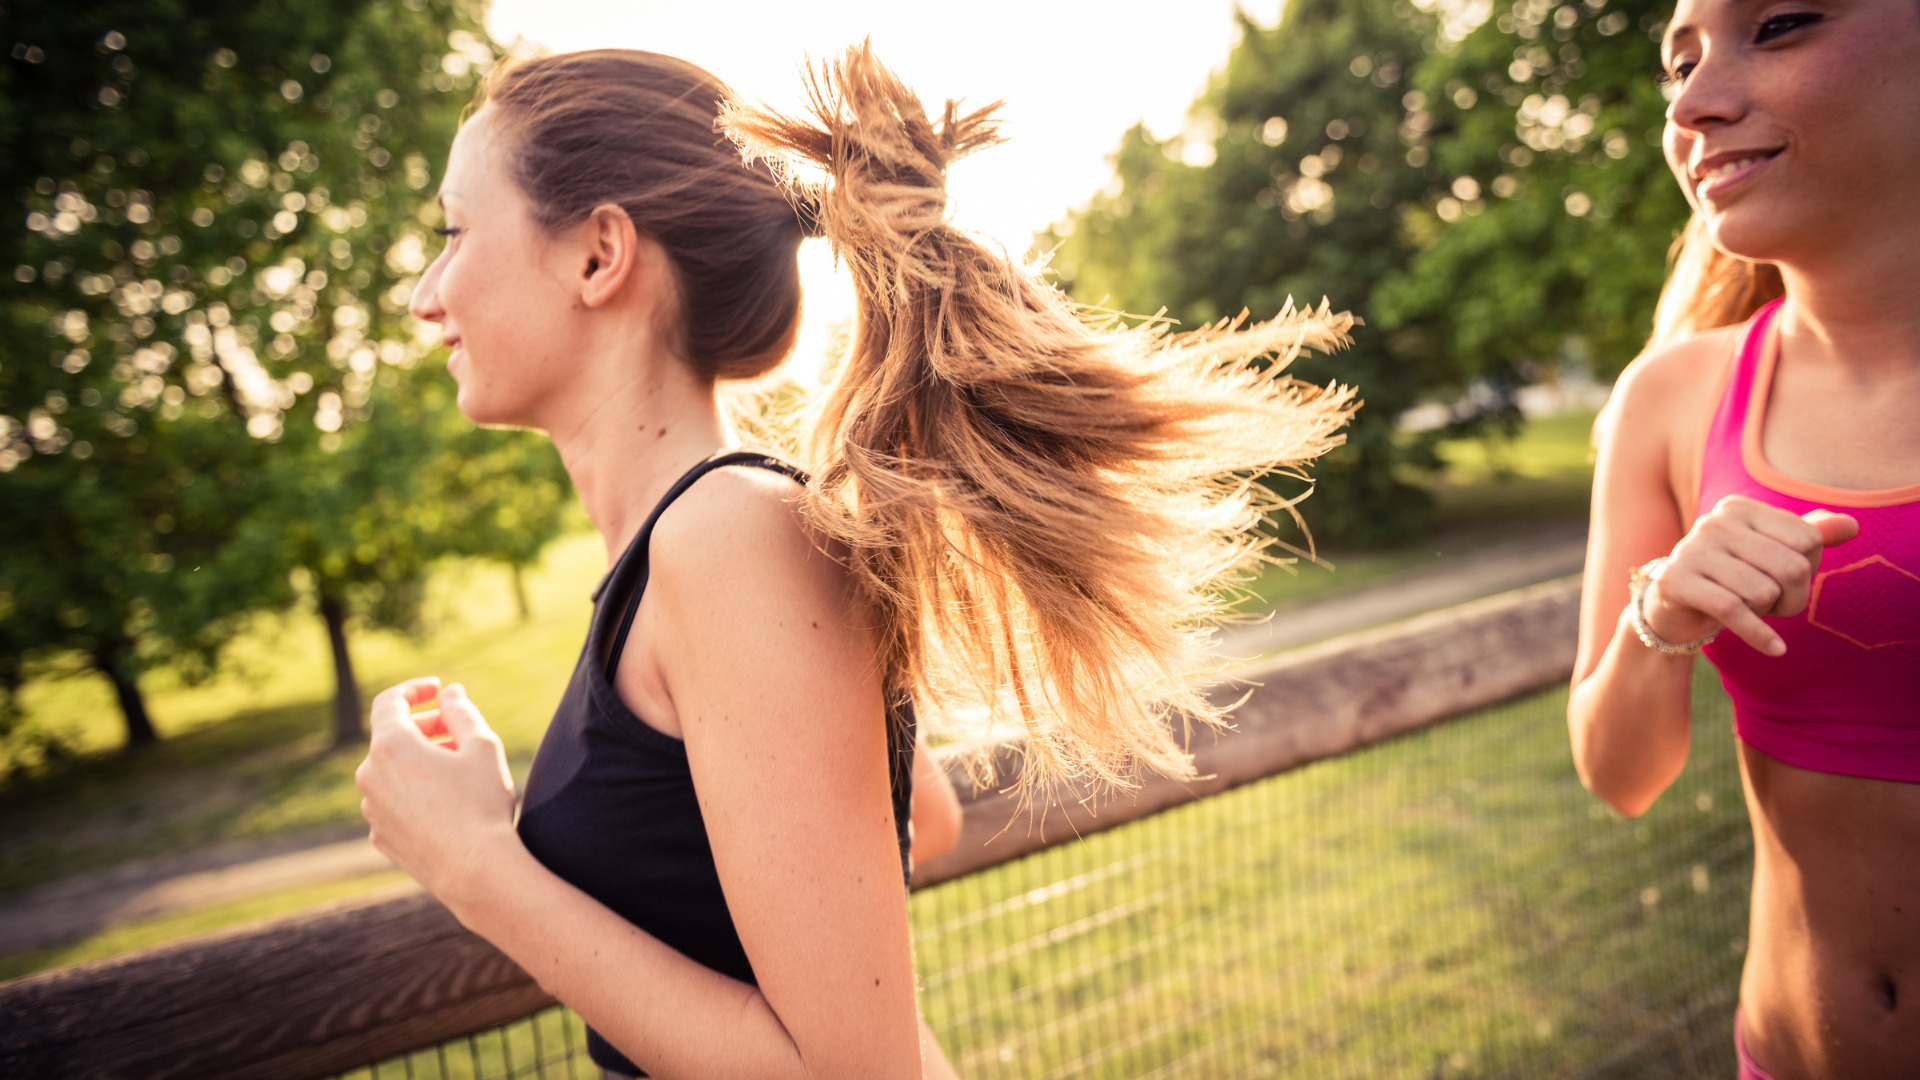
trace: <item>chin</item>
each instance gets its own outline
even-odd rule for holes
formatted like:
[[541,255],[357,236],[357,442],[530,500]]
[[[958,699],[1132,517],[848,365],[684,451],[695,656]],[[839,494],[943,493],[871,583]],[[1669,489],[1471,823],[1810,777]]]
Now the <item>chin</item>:
[[1756,201],[1744,201],[1707,217],[1708,231],[1716,247],[1731,255],[1754,262],[1790,262],[1795,252],[1831,237],[1822,237],[1817,222],[1810,228],[1797,227],[1796,215],[1781,213]]
[[490,408],[488,402],[476,395],[463,390],[456,397],[456,403],[461,413],[471,421],[482,426],[501,426],[513,424],[511,418],[501,415],[497,408]]
[[456,395],[456,405],[462,414],[477,425],[482,427],[539,430],[546,430],[529,415],[527,409],[509,407],[508,403],[489,400],[475,389],[462,385]]

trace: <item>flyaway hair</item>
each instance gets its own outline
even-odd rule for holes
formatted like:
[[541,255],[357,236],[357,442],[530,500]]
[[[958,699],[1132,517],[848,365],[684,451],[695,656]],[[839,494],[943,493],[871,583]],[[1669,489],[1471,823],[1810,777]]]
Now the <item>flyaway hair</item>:
[[[889,694],[912,698],[935,730],[955,731],[962,716],[1014,714],[1027,733],[1022,783],[1132,784],[1142,765],[1176,777],[1194,775],[1179,734],[1224,716],[1201,682],[1211,624],[1222,612],[1223,588],[1263,558],[1261,472],[1298,468],[1343,440],[1337,432],[1357,406],[1350,388],[1302,384],[1281,373],[1302,347],[1337,348],[1353,320],[1326,307],[1243,326],[1244,318],[1174,336],[1159,319],[1136,325],[1083,311],[1039,275],[949,224],[944,180],[950,163],[998,140],[993,106],[965,112],[949,100],[936,124],[908,88],[863,45],[807,72],[808,111],[792,117],[730,99],[720,120],[750,162],[771,165],[849,267],[858,296],[858,323],[808,439],[807,515],[823,540],[842,546],[877,632]],[[809,186],[797,179],[801,165],[824,171],[825,184]]]
[[1669,255],[1669,274],[1658,301],[1649,348],[1670,344],[1692,334],[1744,322],[1767,303],[1784,295],[1784,282],[1776,266],[1755,262],[1722,251],[1713,243],[1703,219],[1696,212],[1674,244]]

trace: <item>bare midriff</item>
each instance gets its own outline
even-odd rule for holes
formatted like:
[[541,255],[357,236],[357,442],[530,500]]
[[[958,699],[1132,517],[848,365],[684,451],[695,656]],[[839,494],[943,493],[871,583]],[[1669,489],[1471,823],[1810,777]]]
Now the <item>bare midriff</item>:
[[1920,1076],[1920,784],[1815,772],[1785,764],[1742,743],[1740,749],[1755,851],[1750,941],[1742,983],[1742,1019],[1750,1053],[1776,1080],[1910,1080]]

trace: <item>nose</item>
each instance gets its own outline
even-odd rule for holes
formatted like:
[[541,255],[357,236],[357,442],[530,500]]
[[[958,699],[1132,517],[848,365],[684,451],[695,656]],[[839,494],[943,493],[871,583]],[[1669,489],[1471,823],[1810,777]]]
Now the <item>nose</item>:
[[446,256],[444,250],[432,263],[422,275],[409,303],[409,311],[415,318],[427,323],[440,324],[446,322],[446,312],[438,293],[438,287]]
[[1710,130],[1738,123],[1746,114],[1750,103],[1737,75],[1730,64],[1722,62],[1710,52],[1698,61],[1673,93],[1666,115],[1670,126],[1690,135],[1703,134]]

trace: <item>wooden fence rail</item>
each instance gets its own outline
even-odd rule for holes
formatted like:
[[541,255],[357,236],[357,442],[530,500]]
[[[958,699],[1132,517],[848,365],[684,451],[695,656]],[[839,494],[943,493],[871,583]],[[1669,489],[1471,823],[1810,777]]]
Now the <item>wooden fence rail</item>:
[[[407,885],[286,917],[0,984],[0,1076],[11,1078],[248,1078],[252,1080],[313,1080],[520,1018],[554,1002],[513,962],[459,925],[434,899]],[[1580,583],[1569,577],[1289,653],[1240,671],[1234,696],[1250,692],[1228,731],[1201,737],[1193,748],[1203,779],[1187,784],[1156,778],[1128,795],[1095,800],[1059,799],[1038,817],[1026,817],[1005,785],[960,786],[967,815],[958,849],[921,867],[914,886],[933,884],[1312,761],[1343,753],[1566,678],[1572,667]],[[1017,764],[1017,750],[1002,746],[993,759],[1002,780]]]

